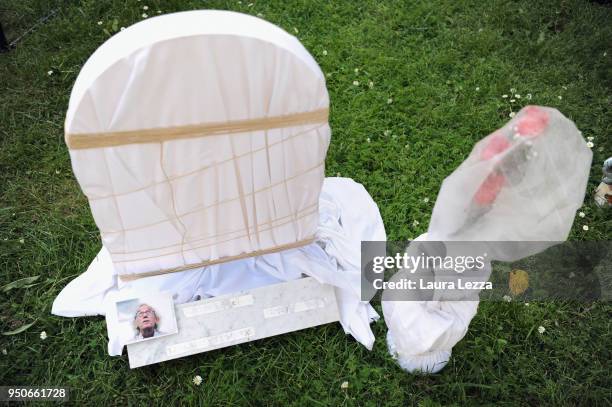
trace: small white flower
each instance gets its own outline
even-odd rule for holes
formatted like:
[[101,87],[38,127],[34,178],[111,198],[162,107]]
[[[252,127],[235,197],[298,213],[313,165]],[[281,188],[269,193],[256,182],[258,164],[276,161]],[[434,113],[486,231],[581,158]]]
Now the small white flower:
[[325,56],[329,55],[328,54],[328,51],[327,50],[323,50],[322,54]]
[[370,143],[371,141],[372,140],[368,137],[369,138],[366,138],[367,143]]
[[263,18],[263,14],[261,13],[257,13],[257,17],[262,18]]
[[198,375],[196,375],[192,380],[193,383],[197,386],[199,386],[202,382],[202,377]]
[[126,28],[127,27],[120,27],[120,31],[124,31]]
[[407,149],[409,149],[409,144],[405,144],[407,145],[403,146]]
[[40,334],[40,339],[43,340],[47,339],[47,335],[45,331],[42,331]]
[[140,16],[144,19],[145,19],[149,16],[145,13],[144,13]]
[[476,87],[475,90],[478,91],[481,89],[478,87]]
[[393,99],[392,98],[388,98],[387,100],[387,104],[392,104],[393,103]]
[[353,85],[355,86],[359,86],[359,81],[355,80],[354,82],[353,80]]
[[390,130],[386,130],[383,132],[384,136],[388,137],[391,133],[391,132]]
[[513,96],[517,99],[520,99],[521,97],[521,95],[520,94],[516,94]]
[[47,73],[49,76],[53,74],[55,72],[53,70],[49,70]]
[[252,7],[253,5],[253,3],[250,3],[246,6],[248,7]]
[[429,198],[427,197],[426,196],[423,200],[424,203],[428,203],[429,202]]
[[511,88],[510,91],[513,95],[516,91],[516,89],[515,88]]
[[505,302],[511,302],[512,300],[512,299],[509,295],[505,295],[502,297]]
[[509,115],[510,119],[511,118],[515,117],[516,113],[514,112],[510,112]]
[[415,227],[419,225],[419,222],[416,220],[413,221],[413,226]]
[[19,241],[20,244],[24,244],[25,242],[24,238],[20,238]]
[[369,81],[368,86],[370,87],[368,88],[372,88],[374,87],[374,83],[373,81]]
[[561,87],[565,90],[567,90],[567,86],[563,86]]
[[527,301],[524,305],[528,307],[530,305]]
[[585,213],[583,212],[579,212],[579,217],[584,218],[585,217]]
[[144,7],[143,5],[143,10],[146,11],[150,8],[149,7],[145,5]]
[[588,142],[589,141],[593,141],[594,139],[594,137],[590,136],[592,137],[587,137]]
[[2,349],[2,353],[3,355],[7,355],[8,353],[6,349]]
[[506,94],[502,95],[502,98],[508,98],[508,96],[509,95]]
[[58,169],[56,169],[55,172],[56,175],[60,174],[60,170]]
[[295,26],[293,29],[296,34],[300,32],[299,31]]
[[532,94],[528,93],[526,97],[529,101],[530,100],[532,99]]
[[359,68],[355,68],[354,71],[356,74],[359,72]]
[[574,272],[570,272],[568,276],[569,278],[573,278],[575,277],[575,273]]
[[586,143],[587,147],[592,148],[594,147],[594,143],[590,141]]
[[99,21],[98,20],[97,25],[101,26],[103,23],[103,21]]
[[558,97],[559,100],[562,100],[562,96],[560,94]]
[[538,328],[538,332],[541,334],[543,334],[546,330],[543,326],[539,326]]
[[604,52],[603,55],[604,57],[607,56],[607,52]]
[[587,225],[583,225],[583,229],[584,231],[588,231],[589,230],[589,226]]
[[348,389],[349,385],[350,384],[346,381],[345,381],[341,384],[340,388],[346,390],[344,389]]
[[157,10],[157,14],[161,14],[163,12],[161,10]]

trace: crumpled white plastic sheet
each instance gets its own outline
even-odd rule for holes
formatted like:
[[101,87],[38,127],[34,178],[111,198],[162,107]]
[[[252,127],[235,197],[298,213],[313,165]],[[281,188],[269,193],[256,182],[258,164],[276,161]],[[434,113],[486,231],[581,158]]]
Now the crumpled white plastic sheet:
[[119,334],[113,303],[118,299],[131,297],[140,293],[171,292],[177,304],[296,279],[304,274],[335,287],[341,323],[345,331],[370,350],[373,346],[374,337],[369,324],[380,317],[369,303],[360,300],[360,244],[362,240],[386,240],[385,229],[377,206],[363,186],[347,178],[325,178],[319,200],[319,222],[316,242],[304,247],[192,270],[140,279],[123,283],[118,279],[107,251],[103,248],[91,264],[87,271],[69,283],[54,300],[52,314],[68,317],[106,315],[109,339],[108,350],[110,355],[120,355],[125,344]]
[[[583,201],[593,154],[575,125],[555,109],[537,106],[527,106],[503,127],[477,143],[469,156],[443,183],[436,202],[427,234],[420,236],[417,240],[440,241],[482,241],[490,260],[514,261],[537,253],[558,242],[566,240],[576,213]],[[453,346],[464,337],[478,306],[478,301],[386,301],[383,293],[383,311],[388,330],[387,341],[390,353],[397,359],[401,367],[410,372],[438,372],[448,363]],[[486,245],[487,241],[512,241],[521,243],[509,245]],[[490,274],[490,262],[485,269]]]

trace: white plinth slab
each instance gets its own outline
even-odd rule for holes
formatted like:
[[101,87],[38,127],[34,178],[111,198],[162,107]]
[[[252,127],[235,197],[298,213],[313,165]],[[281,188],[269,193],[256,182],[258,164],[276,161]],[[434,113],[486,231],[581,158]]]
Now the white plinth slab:
[[134,368],[260,339],[338,321],[339,315],[333,286],[318,283],[314,278],[309,277],[255,289],[174,306],[179,333],[139,343],[127,344],[130,366]]

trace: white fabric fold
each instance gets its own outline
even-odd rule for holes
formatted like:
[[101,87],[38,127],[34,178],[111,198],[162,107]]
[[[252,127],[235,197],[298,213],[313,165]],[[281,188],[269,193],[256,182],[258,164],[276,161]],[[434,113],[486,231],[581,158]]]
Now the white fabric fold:
[[244,259],[203,268],[145,278],[127,282],[118,281],[111,259],[104,247],[85,272],[67,285],[54,300],[52,314],[70,317],[96,315],[106,315],[109,338],[108,350],[110,355],[120,355],[127,339],[119,336],[114,306],[115,300],[135,296],[139,293],[170,292],[177,304],[296,279],[304,275],[313,276],[317,281],[335,286],[341,322],[344,330],[369,349],[373,347],[374,337],[369,324],[379,316],[369,303],[360,300],[360,245],[362,240],[386,240],[386,235],[378,208],[363,186],[348,178],[325,178],[319,201],[319,224],[315,243],[300,248]]

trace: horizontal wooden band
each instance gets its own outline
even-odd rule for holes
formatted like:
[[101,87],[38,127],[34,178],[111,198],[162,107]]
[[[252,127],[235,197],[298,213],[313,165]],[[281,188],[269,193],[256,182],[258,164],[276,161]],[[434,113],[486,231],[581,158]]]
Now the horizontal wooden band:
[[222,135],[258,131],[316,123],[328,122],[329,108],[323,108],[314,111],[297,113],[286,115],[217,123],[209,123],[163,128],[113,132],[65,134],[65,142],[71,150],[110,147],[133,144],[156,143],[174,140],[196,138],[206,136]]
[[139,273],[119,275],[119,279],[124,282],[131,281],[142,278],[155,276],[194,269],[237,260],[269,254],[300,247],[313,243],[315,239],[314,237],[296,242],[277,246],[271,248],[233,256],[229,256],[213,260],[209,260],[194,264],[186,265],[170,269]]

